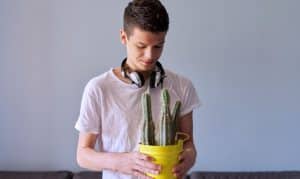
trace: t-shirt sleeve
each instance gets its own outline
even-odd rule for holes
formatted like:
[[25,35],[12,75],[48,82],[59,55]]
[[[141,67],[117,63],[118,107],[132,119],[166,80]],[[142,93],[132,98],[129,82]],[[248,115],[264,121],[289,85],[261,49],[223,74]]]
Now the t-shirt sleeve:
[[84,90],[81,103],[80,112],[78,119],[75,125],[75,127],[78,131],[82,132],[98,134],[100,131],[100,109],[99,102],[100,97],[97,92],[96,88],[93,82],[91,80],[86,86]]
[[182,107],[181,114],[182,116],[187,114],[194,110],[194,109],[199,107],[201,104],[201,103],[198,96],[196,91],[191,81],[186,79],[186,83],[185,81],[183,88],[183,94]]

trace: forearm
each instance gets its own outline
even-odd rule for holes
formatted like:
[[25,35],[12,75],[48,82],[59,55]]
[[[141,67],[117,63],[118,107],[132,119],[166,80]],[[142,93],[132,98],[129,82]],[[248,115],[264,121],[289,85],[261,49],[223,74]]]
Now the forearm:
[[101,152],[97,152],[91,148],[79,148],[77,155],[78,164],[82,167],[91,170],[99,171],[106,170],[110,170],[121,173],[129,175],[133,175],[138,177],[145,178],[146,177],[145,173],[149,173],[158,174],[161,170],[159,165],[153,163],[152,158],[144,154],[137,152],[127,152],[115,153]]
[[190,153],[190,155],[191,155],[193,159],[192,162],[194,166],[194,164],[196,159],[197,153],[195,146],[193,142],[193,141],[188,140],[184,145],[183,148],[186,152]]
[[109,170],[114,170],[114,172],[117,168],[116,166],[120,153],[114,153],[102,152],[98,152],[91,148],[85,147],[86,148],[82,148],[78,149],[77,154],[77,161],[80,166],[87,169],[96,171]]

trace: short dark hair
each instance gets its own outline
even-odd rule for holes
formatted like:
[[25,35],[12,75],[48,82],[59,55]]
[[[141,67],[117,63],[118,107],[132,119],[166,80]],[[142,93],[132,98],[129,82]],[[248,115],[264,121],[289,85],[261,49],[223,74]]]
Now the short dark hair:
[[137,27],[143,30],[152,32],[156,33],[157,32],[167,32],[169,27],[169,18],[168,13],[163,4],[158,0],[132,0],[125,9],[124,11],[123,22],[123,27],[125,32],[129,35],[131,34],[133,27]]

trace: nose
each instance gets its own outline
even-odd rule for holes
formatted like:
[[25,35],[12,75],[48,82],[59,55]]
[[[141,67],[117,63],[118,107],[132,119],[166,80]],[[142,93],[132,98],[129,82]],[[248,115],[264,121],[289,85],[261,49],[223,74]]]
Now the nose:
[[147,48],[144,53],[144,55],[147,60],[151,60],[154,59],[155,54],[153,49],[151,48]]

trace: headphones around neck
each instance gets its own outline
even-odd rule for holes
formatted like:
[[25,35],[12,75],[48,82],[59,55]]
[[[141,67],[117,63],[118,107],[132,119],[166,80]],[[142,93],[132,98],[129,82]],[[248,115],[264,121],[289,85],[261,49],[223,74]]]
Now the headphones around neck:
[[[132,71],[134,72],[129,72],[129,68],[126,64],[127,57],[122,61],[121,66],[121,73],[123,77],[128,79],[134,84],[140,88],[144,85],[145,81],[144,77],[143,76],[140,72]],[[157,88],[160,84],[162,88],[163,86],[163,81],[166,76],[165,77],[165,72],[160,62],[158,61],[157,60],[155,69],[151,72],[150,77],[150,87],[152,88]]]

